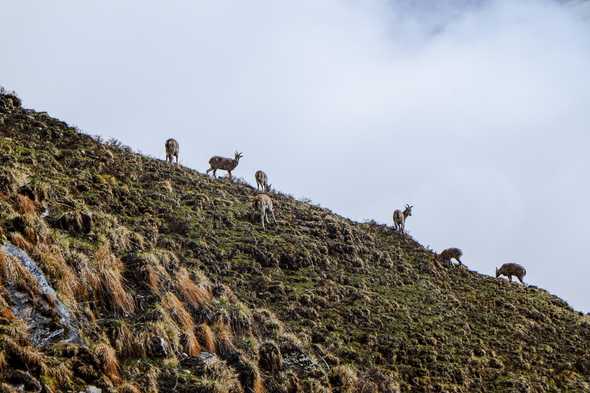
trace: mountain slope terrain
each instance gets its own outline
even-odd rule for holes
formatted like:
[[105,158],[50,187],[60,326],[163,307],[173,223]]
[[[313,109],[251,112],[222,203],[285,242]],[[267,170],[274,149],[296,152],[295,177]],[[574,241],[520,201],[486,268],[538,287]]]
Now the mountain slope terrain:
[[24,109],[15,94],[0,93],[0,233],[3,245],[0,251],[0,391],[87,392],[470,392],[590,392],[590,319],[547,291],[479,274],[465,267],[441,262],[434,253],[410,237],[373,222],[358,223],[277,191],[271,192],[278,223],[263,230],[252,204],[257,190],[242,180],[214,179],[194,170],[138,154],[114,140],[104,143],[42,112]]

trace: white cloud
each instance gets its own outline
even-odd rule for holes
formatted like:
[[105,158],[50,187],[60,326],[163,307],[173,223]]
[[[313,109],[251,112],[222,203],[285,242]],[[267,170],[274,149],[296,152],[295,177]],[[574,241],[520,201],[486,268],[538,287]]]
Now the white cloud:
[[89,2],[62,1],[50,4],[18,2],[4,8],[2,84],[19,92],[28,106],[48,111],[91,132],[112,136],[153,155],[163,156],[163,141],[173,134],[181,143],[181,162],[204,172],[209,155],[245,151],[245,156],[236,173],[251,180],[255,170],[264,167],[276,187],[299,196],[306,196],[349,217],[390,222],[393,209],[411,201],[416,209],[407,226],[417,239],[438,249],[450,246],[463,247],[467,264],[484,273],[492,273],[495,266],[509,259],[524,263],[529,273],[528,281],[556,292],[581,309],[590,310],[584,278],[590,274],[590,264],[586,264],[590,189],[584,179],[590,165],[588,153],[590,114],[590,26],[582,3],[568,6],[549,1],[465,1],[416,2],[404,0],[362,2],[349,0],[282,2],[267,0],[240,2],[226,0],[213,2]]

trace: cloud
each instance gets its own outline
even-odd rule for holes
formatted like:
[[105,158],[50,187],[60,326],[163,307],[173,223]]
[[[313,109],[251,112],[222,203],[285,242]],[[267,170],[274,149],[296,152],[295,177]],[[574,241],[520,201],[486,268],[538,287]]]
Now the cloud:
[[453,246],[463,247],[469,267],[490,275],[496,266],[511,259],[527,266],[529,282],[555,291],[580,309],[590,310],[584,279],[590,272],[586,262],[590,188],[585,180],[590,164],[587,152],[590,92],[590,15],[587,4],[508,0],[416,2],[408,0],[358,2],[350,0],[279,2],[267,0],[240,2],[223,0],[214,2],[168,2],[82,3],[68,0],[49,5],[21,1],[6,7],[1,73],[4,85],[19,92],[27,105],[56,114],[93,134],[112,136],[155,156],[163,156],[163,140],[174,135],[181,143],[181,162],[204,172],[211,154],[231,155],[236,148],[246,153],[235,174],[251,180],[255,169],[265,168],[274,186],[298,196],[306,196],[351,218],[391,222],[391,211],[409,201],[416,207],[407,227],[418,240],[437,249]]

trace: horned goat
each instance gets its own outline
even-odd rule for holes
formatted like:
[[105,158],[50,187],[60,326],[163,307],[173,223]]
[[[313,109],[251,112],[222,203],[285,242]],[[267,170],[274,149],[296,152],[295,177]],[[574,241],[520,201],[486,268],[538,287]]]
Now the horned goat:
[[398,209],[395,210],[393,214],[394,229],[400,231],[402,234],[405,233],[405,222],[407,218],[408,217],[412,215],[412,210],[413,206],[406,204],[406,208],[402,211]]
[[232,172],[237,166],[241,157],[243,157],[242,153],[236,151],[235,154],[234,159],[226,158],[227,157],[216,156],[212,157],[209,161],[210,168],[205,172],[208,174],[213,170],[213,176],[216,177],[216,170],[227,170],[230,180],[232,176]]

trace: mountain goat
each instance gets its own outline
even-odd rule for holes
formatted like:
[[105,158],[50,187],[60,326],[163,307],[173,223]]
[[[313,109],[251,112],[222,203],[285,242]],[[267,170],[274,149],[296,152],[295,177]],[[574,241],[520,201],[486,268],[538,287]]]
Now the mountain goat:
[[270,186],[268,183],[268,178],[265,172],[261,170],[257,170],[255,174],[255,177],[257,185],[257,190],[268,191],[270,191]]
[[406,204],[406,208],[402,211],[398,209],[395,210],[393,214],[394,229],[399,230],[402,234],[405,233],[405,222],[407,218],[408,217],[412,215],[412,210],[413,206]]
[[212,170],[215,178],[217,170],[227,170],[230,180],[232,176],[232,172],[237,166],[241,157],[243,157],[242,153],[236,151],[234,159],[227,158],[219,156],[212,157],[209,161],[210,168],[206,172],[208,175]]
[[463,265],[462,261],[460,259],[462,256],[462,250],[458,248],[452,247],[454,248],[449,248],[444,250],[439,254],[439,258],[444,262],[448,264],[450,264],[453,258],[458,261],[461,265]]
[[269,213],[272,217],[274,224],[276,224],[276,219],[274,213],[273,204],[272,200],[268,195],[264,194],[259,194],[255,196],[253,205],[255,209],[259,211],[261,221],[263,229],[265,229],[265,221],[270,224]]
[[526,274],[526,269],[522,265],[515,263],[504,263],[500,268],[496,268],[496,279],[501,275],[508,277],[509,281],[512,282],[512,276],[516,276],[521,283],[524,284],[523,279]]
[[179,146],[178,142],[175,139],[171,138],[166,141],[165,145],[166,155],[166,159],[169,163],[173,163],[173,158],[175,158],[176,164],[178,166]]

